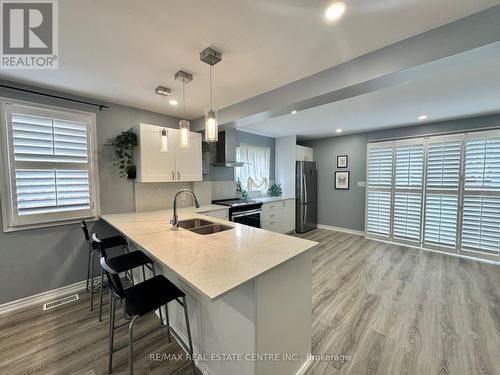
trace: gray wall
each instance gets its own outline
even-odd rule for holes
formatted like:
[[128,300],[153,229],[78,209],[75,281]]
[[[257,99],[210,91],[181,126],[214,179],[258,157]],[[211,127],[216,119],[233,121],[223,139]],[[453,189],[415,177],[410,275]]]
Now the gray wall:
[[[270,180],[275,181],[275,139],[273,138],[240,131],[236,131],[236,144],[244,143],[264,147],[268,147],[271,149],[270,156]],[[209,173],[203,176],[204,181],[234,181],[234,168],[226,167],[213,167],[206,159],[210,157],[205,152],[203,156],[204,160],[204,167]],[[212,152],[215,152],[215,145],[211,145]],[[216,158],[213,154],[210,158]]]
[[[487,116],[434,123],[401,128],[395,128],[373,132],[341,136],[304,142],[300,142],[303,146],[314,147],[314,158],[319,163],[318,184],[318,223],[357,230],[364,230],[365,195],[365,187],[357,188],[357,181],[366,181],[366,148],[368,142],[401,138],[408,138],[429,135],[445,134],[449,133],[500,127],[500,115]],[[334,170],[350,170],[350,189],[346,191],[334,189]],[[345,154],[349,157],[347,169],[336,169],[336,156]]]
[[[21,231],[10,233],[0,232],[0,304],[77,282],[85,279],[87,252],[80,227],[76,224],[49,228]],[[0,96],[96,113],[97,133],[101,212],[108,213],[134,211],[134,183],[120,178],[112,164],[112,147],[102,145],[121,132],[143,122],[171,127],[177,127],[178,119],[150,112],[113,104],[107,104],[112,108],[101,111],[92,107],[30,94],[26,94],[6,89],[0,87]],[[98,231],[104,235],[113,231],[103,223],[98,223]],[[0,84],[12,85],[42,91],[38,88],[23,86],[0,80]],[[58,95],[65,94],[43,90]],[[98,104],[98,100],[89,100]]]

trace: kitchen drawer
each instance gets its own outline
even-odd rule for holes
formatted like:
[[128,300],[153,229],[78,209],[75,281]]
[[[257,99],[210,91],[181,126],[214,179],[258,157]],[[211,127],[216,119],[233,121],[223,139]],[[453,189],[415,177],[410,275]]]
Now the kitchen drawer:
[[282,222],[281,218],[277,220],[263,221],[262,224],[262,229],[263,229],[275,232],[281,233],[282,229]]
[[279,219],[281,220],[283,213],[283,211],[280,207],[279,209],[269,210],[262,210],[262,220],[263,222],[272,221]]
[[283,201],[274,201],[276,202],[265,203],[263,204],[262,209],[263,214],[274,211],[279,210],[281,210],[283,207]]

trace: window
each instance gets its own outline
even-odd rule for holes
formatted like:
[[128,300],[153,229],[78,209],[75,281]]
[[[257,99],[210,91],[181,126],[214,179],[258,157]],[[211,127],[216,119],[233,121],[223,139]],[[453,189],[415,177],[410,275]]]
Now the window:
[[428,147],[427,168],[427,189],[425,225],[425,231],[424,242],[433,245],[440,245],[452,248],[456,248],[457,214],[459,190],[461,155],[461,137],[457,137],[459,138],[442,141],[438,137],[438,141],[429,143]]
[[413,241],[419,241],[421,230],[421,210],[423,189],[422,185],[423,175],[423,143],[419,141],[416,143],[401,143],[395,147],[395,175],[394,198],[394,215],[393,236],[404,240]]
[[235,179],[240,178],[243,188],[250,192],[255,192],[259,191],[264,194],[266,194],[269,187],[270,169],[270,157],[271,149],[268,147],[262,147],[242,143],[237,147],[236,156],[237,161],[246,163],[241,167],[235,169]]
[[368,144],[366,212],[366,231],[369,236],[378,237],[397,242],[414,244],[420,246],[500,261],[500,130],[465,134],[376,143]]
[[462,247],[467,250],[484,252],[490,254],[498,254],[500,249],[500,138],[497,133],[497,137],[487,138],[469,136],[465,144],[464,200],[463,207]]
[[370,187],[367,197],[367,210],[366,227],[367,231],[376,234],[388,236],[390,232],[391,196],[391,179],[392,173],[393,151],[392,147],[383,147],[379,148],[373,148],[368,151],[368,183]]
[[2,192],[2,212],[5,231],[58,224],[83,218],[92,218],[98,216],[97,171],[97,159],[95,149],[95,127],[94,114],[65,111],[49,107],[34,107],[27,103],[10,103],[2,102],[3,121],[2,168],[3,187]]

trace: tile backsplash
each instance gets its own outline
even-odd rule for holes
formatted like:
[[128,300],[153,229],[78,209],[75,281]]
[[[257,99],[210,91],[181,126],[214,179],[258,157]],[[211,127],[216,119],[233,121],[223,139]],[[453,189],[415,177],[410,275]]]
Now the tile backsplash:
[[[236,188],[236,183],[233,181],[205,181],[201,182],[169,183],[171,182],[162,183],[135,183],[135,208],[136,212],[163,209],[172,207],[172,200],[176,192],[185,188],[192,190],[196,195],[201,205],[206,205],[211,204],[212,200],[219,199],[227,199],[237,197]],[[194,202],[191,196],[184,194],[178,198],[178,207],[183,207],[194,206]]]
[[236,191],[236,181],[212,181],[212,200],[221,199],[228,199],[237,197],[238,195]]
[[[192,190],[194,184],[190,182],[180,183],[135,183],[135,209],[137,212],[163,209],[172,207],[172,200],[175,194],[178,190],[186,188]],[[194,205],[192,197],[183,193],[178,200],[178,207],[185,207]]]

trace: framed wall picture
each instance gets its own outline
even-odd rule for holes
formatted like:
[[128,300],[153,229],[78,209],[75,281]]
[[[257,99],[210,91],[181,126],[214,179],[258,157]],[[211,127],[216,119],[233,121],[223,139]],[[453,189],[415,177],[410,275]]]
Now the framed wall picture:
[[338,156],[337,157],[337,168],[347,168],[348,166],[348,156],[346,155],[340,155]]
[[349,190],[350,176],[350,172],[348,171],[336,171],[335,174],[335,184],[334,188],[338,190]]

